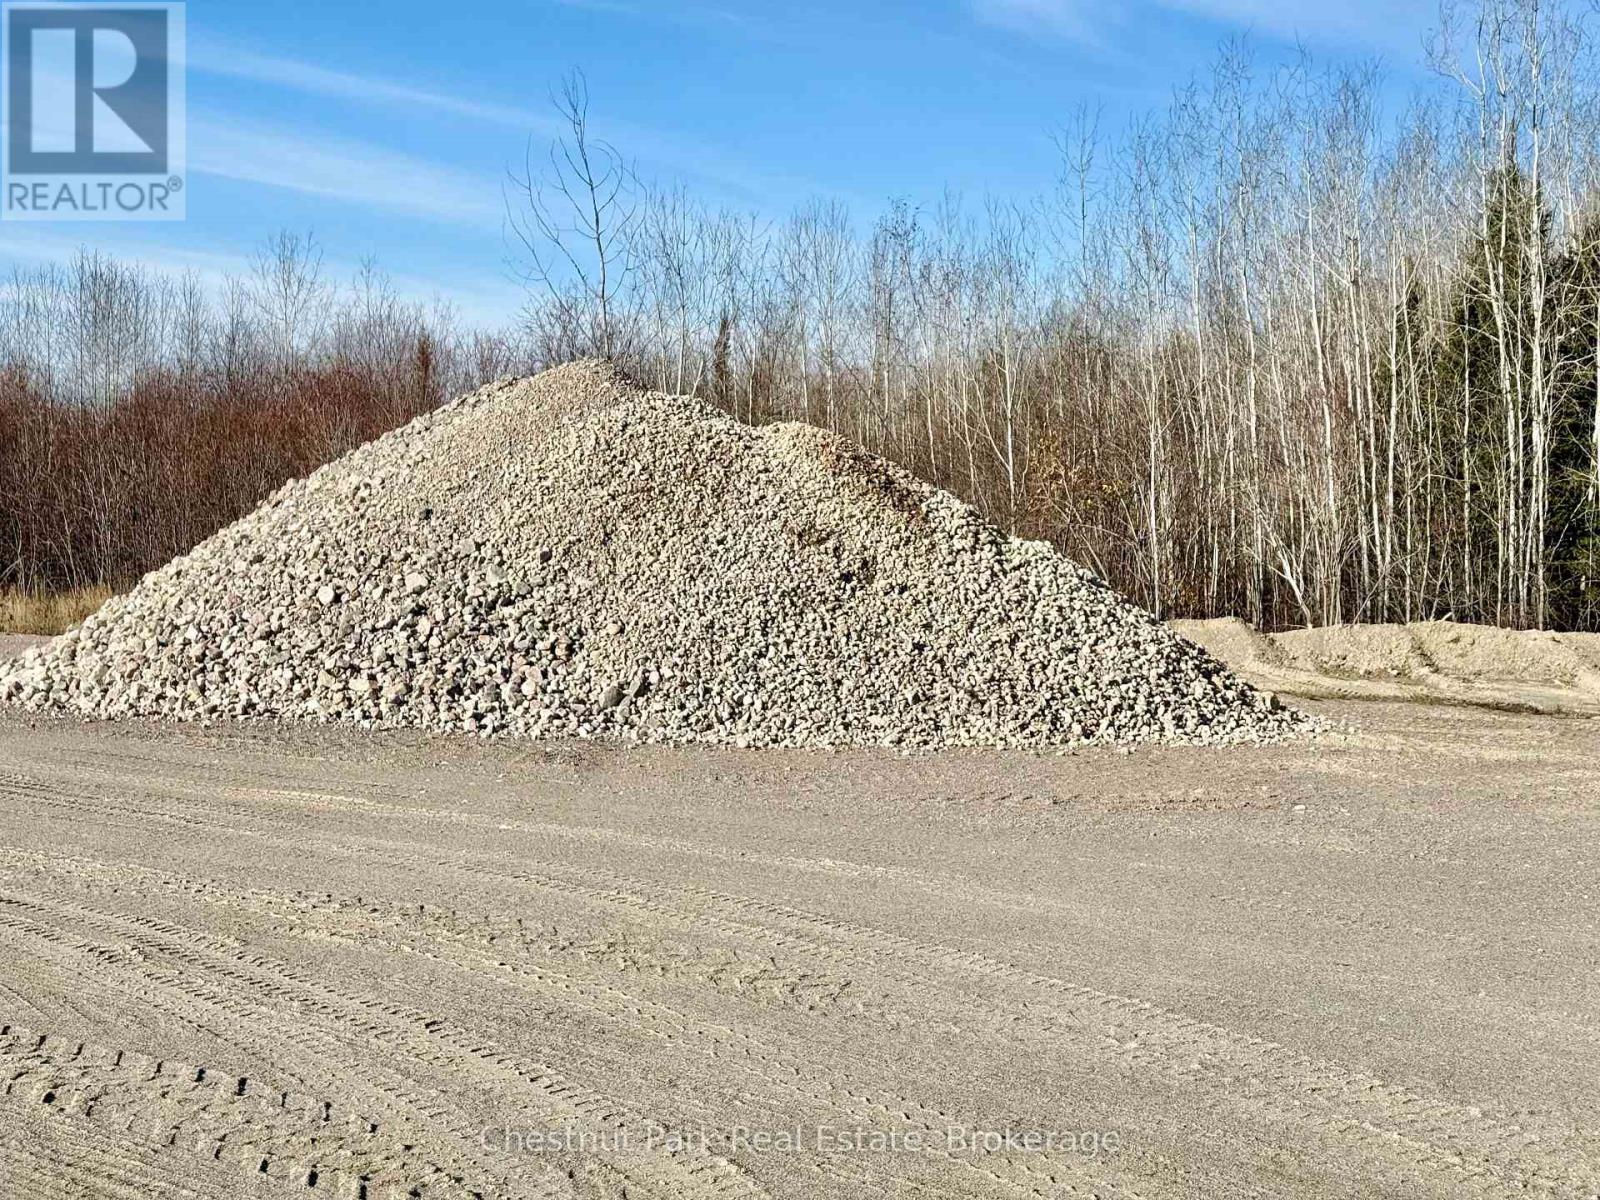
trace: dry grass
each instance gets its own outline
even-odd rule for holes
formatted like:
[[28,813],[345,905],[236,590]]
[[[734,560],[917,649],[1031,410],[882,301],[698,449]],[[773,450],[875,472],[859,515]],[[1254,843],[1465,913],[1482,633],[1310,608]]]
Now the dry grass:
[[99,586],[45,594],[6,589],[0,591],[0,633],[57,634],[80,622],[99,608],[113,594],[110,588]]

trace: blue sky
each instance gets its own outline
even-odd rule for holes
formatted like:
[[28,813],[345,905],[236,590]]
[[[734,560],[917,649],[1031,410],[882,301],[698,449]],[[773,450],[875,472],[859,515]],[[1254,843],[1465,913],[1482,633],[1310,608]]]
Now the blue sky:
[[502,186],[532,137],[542,147],[553,132],[548,92],[574,67],[588,78],[593,126],[656,180],[679,180],[710,203],[776,217],[812,195],[843,200],[859,218],[874,215],[890,196],[933,201],[947,186],[972,194],[1032,194],[1047,187],[1058,171],[1050,134],[1078,103],[1100,104],[1109,130],[1165,102],[1175,86],[1207,68],[1221,42],[1243,34],[1269,59],[1301,43],[1325,61],[1379,58],[1402,87],[1422,76],[1421,40],[1435,19],[1432,5],[1356,0],[1337,5],[1307,0],[934,0],[928,3],[861,0],[714,0],[471,0],[247,4],[194,0],[188,6],[188,219],[182,223],[33,223],[0,225],[0,269],[68,256],[80,244],[211,279],[242,269],[253,248],[278,229],[315,232],[336,277],[370,254],[415,299],[446,299],[471,323],[496,324],[513,316],[522,294],[508,266]]

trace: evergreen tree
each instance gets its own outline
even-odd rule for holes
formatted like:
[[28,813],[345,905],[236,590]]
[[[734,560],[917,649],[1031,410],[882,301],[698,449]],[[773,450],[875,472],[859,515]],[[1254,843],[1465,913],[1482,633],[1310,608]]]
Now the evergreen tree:
[[1553,619],[1562,627],[1593,627],[1600,614],[1600,497],[1597,493],[1595,422],[1600,393],[1597,353],[1600,348],[1600,213],[1594,213],[1581,226],[1573,242],[1555,263],[1551,303],[1559,340],[1557,407],[1551,442],[1551,499],[1546,538],[1551,560]]

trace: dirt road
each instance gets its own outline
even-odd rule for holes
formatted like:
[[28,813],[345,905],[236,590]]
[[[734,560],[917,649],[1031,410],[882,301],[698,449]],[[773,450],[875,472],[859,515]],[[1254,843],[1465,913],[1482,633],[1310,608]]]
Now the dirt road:
[[0,1196],[764,1196],[1592,1196],[1600,1191],[1600,884],[1600,722],[1402,705],[1323,706],[1363,730],[1316,746],[1040,756],[759,753],[500,746],[306,731],[93,726],[0,720]]

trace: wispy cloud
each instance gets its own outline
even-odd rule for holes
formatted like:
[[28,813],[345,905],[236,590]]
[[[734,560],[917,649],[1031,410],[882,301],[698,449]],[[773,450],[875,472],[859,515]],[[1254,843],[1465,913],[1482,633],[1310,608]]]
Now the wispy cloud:
[[1090,45],[1098,45],[1103,41],[1106,22],[1121,23],[1119,9],[1095,4],[1090,0],[971,0],[970,8],[979,21],[1024,33],[1043,33]]
[[215,43],[204,43],[190,53],[190,68],[223,77],[248,80],[303,93],[352,100],[371,106],[399,107],[450,115],[524,130],[553,129],[554,125],[547,116],[522,107],[469,98],[435,89],[424,88],[375,75],[352,73],[292,59],[259,54]]
[[552,0],[558,7],[673,26],[734,32],[764,40],[786,40],[782,31],[786,23],[780,5],[761,12],[759,18],[729,8],[701,4],[663,3],[659,0],[642,3],[631,0]]
[[1410,48],[1425,31],[1427,16],[1423,6],[1394,5],[1390,0],[1348,0],[1335,4],[1320,0],[1141,0],[1135,4],[1111,6],[1092,0],[969,0],[970,10],[980,21],[1025,32],[1045,33],[1096,46],[1110,40],[1108,34],[1138,23],[1141,16],[1159,20],[1162,14],[1182,13],[1239,29],[1289,40],[1321,41],[1368,49]]
[[[353,201],[382,202],[382,207],[445,217],[481,218],[473,199],[481,185],[473,185],[469,197],[442,168],[369,147],[346,146],[326,141],[311,144],[305,157],[284,138],[218,124],[219,141],[249,144],[225,155],[226,165],[212,173]],[[292,59],[262,55],[213,43],[204,46],[190,60],[195,69],[227,77],[246,79],[305,94],[352,100],[364,105],[454,116],[509,129],[534,140],[535,166],[542,151],[538,144],[566,132],[554,114],[406,84],[378,75],[352,73]],[[706,185],[734,204],[759,204],[777,196],[798,196],[818,190],[812,182],[752,169],[702,140],[631,122],[606,119],[596,102],[595,133],[612,140],[626,157],[638,154],[643,175]],[[383,181],[409,178],[425,183],[430,175],[440,183],[405,196]],[[523,142],[507,140],[507,161],[522,158]],[[500,210],[500,182],[486,185],[497,214]],[[191,162],[202,169],[204,160],[191,146]],[[201,136],[191,123],[191,142],[198,146]],[[258,149],[266,154],[260,162],[251,156]],[[593,0],[571,0],[588,8]]]
[[213,176],[279,188],[366,207],[451,223],[497,227],[504,208],[500,183],[448,165],[392,151],[366,142],[242,122],[206,119],[189,124],[189,162],[191,170]]
[[[228,117],[196,118],[191,110],[187,133],[187,161],[191,171],[434,220],[498,228],[504,209],[500,180],[387,149],[369,142],[298,128],[292,129]],[[228,57],[235,75],[267,79],[293,89],[327,95],[360,95],[386,103],[433,106],[475,119],[525,125],[534,118],[509,110],[296,62],[241,54]]]

